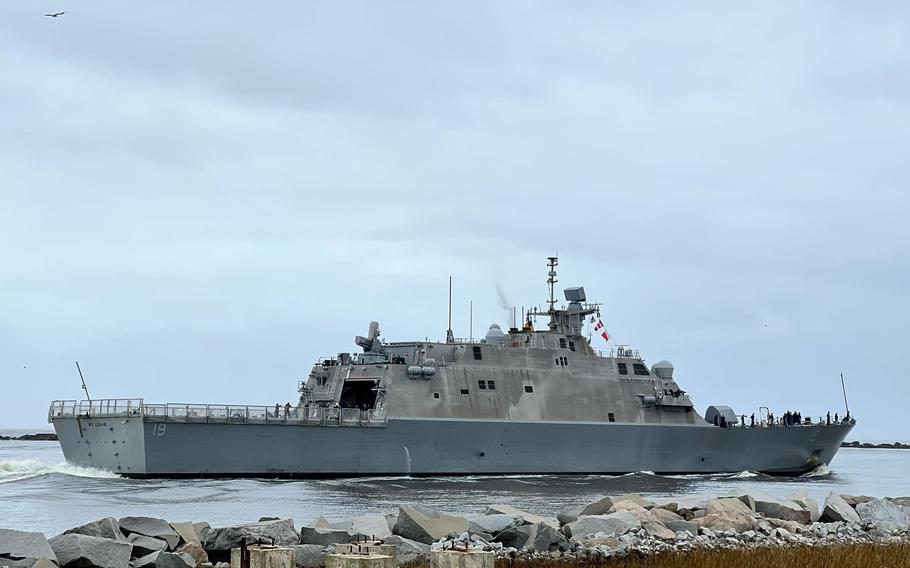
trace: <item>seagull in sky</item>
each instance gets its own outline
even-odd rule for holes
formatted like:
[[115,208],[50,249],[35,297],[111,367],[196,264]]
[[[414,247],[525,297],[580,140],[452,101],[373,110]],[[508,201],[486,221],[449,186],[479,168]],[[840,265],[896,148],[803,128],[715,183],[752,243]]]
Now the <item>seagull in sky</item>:
[[49,17],[56,18],[66,13],[63,11],[60,12],[43,14],[45,15],[43,16]]

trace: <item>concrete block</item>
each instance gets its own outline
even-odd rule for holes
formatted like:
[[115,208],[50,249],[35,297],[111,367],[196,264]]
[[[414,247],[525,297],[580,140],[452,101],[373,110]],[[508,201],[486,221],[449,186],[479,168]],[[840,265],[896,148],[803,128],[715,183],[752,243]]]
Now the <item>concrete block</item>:
[[465,551],[453,550],[439,550],[437,551],[431,551],[430,557],[431,561],[431,568],[494,568],[494,564],[495,556],[493,552],[478,550],[469,550]]
[[[247,548],[250,557],[249,568],[296,568],[296,552],[294,548],[288,547],[281,547],[266,545],[252,545]],[[231,560],[230,564],[231,568],[241,568],[241,548],[233,548],[231,551]]]
[[377,554],[330,554],[325,557],[325,568],[396,568],[396,562],[393,556]]
[[376,554],[386,556],[390,556],[396,559],[397,553],[396,546],[392,544],[384,544],[379,541],[367,541],[363,542],[355,542],[335,545],[335,554]]

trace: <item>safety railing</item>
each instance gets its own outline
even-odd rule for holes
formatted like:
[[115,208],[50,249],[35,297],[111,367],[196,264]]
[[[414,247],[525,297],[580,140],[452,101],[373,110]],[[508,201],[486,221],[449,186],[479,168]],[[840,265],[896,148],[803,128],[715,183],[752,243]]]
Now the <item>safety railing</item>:
[[97,416],[116,417],[137,416],[142,414],[143,405],[143,399],[100,399],[91,401],[63,400],[56,400],[51,403],[48,413],[49,420],[55,417]]
[[147,404],[141,399],[112,399],[88,401],[52,401],[48,416],[49,422],[56,418],[94,418],[140,416],[151,422],[224,423],[283,423],[303,425],[334,426],[385,426],[387,415],[384,409],[361,410],[356,408],[268,406],[193,404],[180,403]]

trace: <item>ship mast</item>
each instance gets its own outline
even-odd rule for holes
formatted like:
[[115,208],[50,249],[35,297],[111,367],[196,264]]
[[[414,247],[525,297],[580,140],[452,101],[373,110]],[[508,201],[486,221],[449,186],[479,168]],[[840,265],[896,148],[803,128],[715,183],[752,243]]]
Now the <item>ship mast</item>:
[[549,307],[548,313],[550,316],[550,321],[548,325],[551,329],[557,329],[555,303],[555,285],[558,281],[557,277],[556,266],[558,266],[558,257],[553,257],[548,257],[548,265],[549,269],[547,282],[549,287],[550,297],[548,301]]

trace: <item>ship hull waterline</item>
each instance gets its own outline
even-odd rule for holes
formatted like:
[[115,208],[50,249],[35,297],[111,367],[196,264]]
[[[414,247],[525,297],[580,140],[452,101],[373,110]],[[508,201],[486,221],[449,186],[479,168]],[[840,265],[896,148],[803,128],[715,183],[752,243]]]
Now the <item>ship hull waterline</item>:
[[384,426],[354,427],[268,424],[149,421],[142,418],[64,418],[52,419],[65,457],[72,464],[108,470],[129,477],[167,478],[238,477],[302,478],[317,477],[549,474],[620,474],[643,471],[665,474],[698,474],[755,471],[773,475],[798,475],[829,464],[854,424],[755,428],[589,422],[532,422],[405,418],[389,419]]

